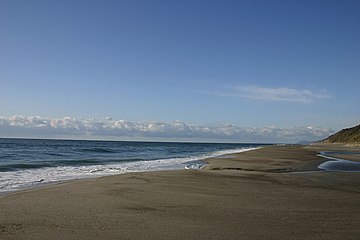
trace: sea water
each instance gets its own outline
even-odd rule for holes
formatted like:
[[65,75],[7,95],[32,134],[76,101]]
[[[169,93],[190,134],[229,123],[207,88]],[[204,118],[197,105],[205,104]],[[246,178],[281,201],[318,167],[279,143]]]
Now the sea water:
[[42,184],[50,183],[73,179],[101,176],[131,172],[200,168],[203,164],[201,160],[222,155],[250,150],[262,146],[263,144],[206,143],[140,142],[106,141],[57,140],[21,139],[0,139],[0,192],[5,192],[18,190]]
[[[324,158],[328,159],[329,160],[319,165],[318,168],[322,170],[328,171],[349,172],[360,172],[360,162],[347,160],[341,158],[342,155],[349,155],[356,154],[356,155],[360,154],[360,152],[342,152],[340,151],[336,152],[322,152],[318,155]],[[336,157],[326,156],[329,155],[335,155],[340,157],[335,158]]]

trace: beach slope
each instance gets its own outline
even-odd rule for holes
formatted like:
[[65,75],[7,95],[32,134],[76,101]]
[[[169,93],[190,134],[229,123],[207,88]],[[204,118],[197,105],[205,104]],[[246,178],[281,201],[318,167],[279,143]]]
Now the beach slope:
[[315,171],[317,164],[326,160],[316,156],[318,151],[324,147],[276,146],[208,160],[209,164],[203,170],[191,170],[133,173],[114,176],[75,181],[14,193],[0,197],[0,239],[166,239],[342,239],[360,239],[360,173],[321,172]]

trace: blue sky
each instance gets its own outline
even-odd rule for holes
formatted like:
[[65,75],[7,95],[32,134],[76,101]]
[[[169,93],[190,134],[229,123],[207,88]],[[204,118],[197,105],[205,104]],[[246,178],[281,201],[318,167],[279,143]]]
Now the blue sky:
[[[257,133],[270,126],[279,129],[307,129],[311,126],[321,129],[322,134],[295,135],[290,140],[286,137],[270,135],[266,141],[295,141],[304,138],[315,139],[343,128],[359,124],[360,114],[359,102],[360,76],[360,1],[353,1],[159,1],[0,1],[0,121],[0,136],[58,136],[44,133],[53,127],[49,122],[69,117],[76,121],[92,120],[106,125],[106,117],[140,124],[161,123],[173,126],[179,121],[194,128],[206,126],[212,129],[232,125],[239,129],[256,129]],[[225,135],[202,135],[193,129],[190,140],[196,138],[228,140]],[[33,125],[23,125],[24,118],[31,122],[35,119],[42,119],[47,128],[41,131]],[[247,138],[237,132],[230,141],[261,141],[265,139],[255,136]],[[94,129],[89,132],[81,132],[83,138],[103,136]],[[174,130],[173,135],[163,134],[161,138],[185,137]],[[154,135],[133,135],[127,134],[133,137],[154,138]],[[118,132],[119,139],[125,136]]]

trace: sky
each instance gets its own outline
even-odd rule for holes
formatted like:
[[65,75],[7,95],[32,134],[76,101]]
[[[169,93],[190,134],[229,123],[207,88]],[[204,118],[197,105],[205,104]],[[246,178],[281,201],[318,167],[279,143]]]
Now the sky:
[[360,1],[305,0],[193,1],[136,1],[104,1],[0,0],[0,137],[17,137],[137,140],[240,142],[291,142],[319,140],[338,130],[359,124],[360,116],[360,24]]

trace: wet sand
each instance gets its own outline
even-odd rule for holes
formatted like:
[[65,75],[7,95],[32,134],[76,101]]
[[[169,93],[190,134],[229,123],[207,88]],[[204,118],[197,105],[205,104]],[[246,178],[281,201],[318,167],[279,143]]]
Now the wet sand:
[[15,193],[0,197],[0,239],[191,239],[360,239],[360,173],[321,172],[317,170],[317,165],[326,160],[317,156],[317,152],[330,149],[333,145],[303,146],[285,146],[265,147],[261,149],[207,160],[209,164],[203,170],[190,170],[134,173],[69,182]]

